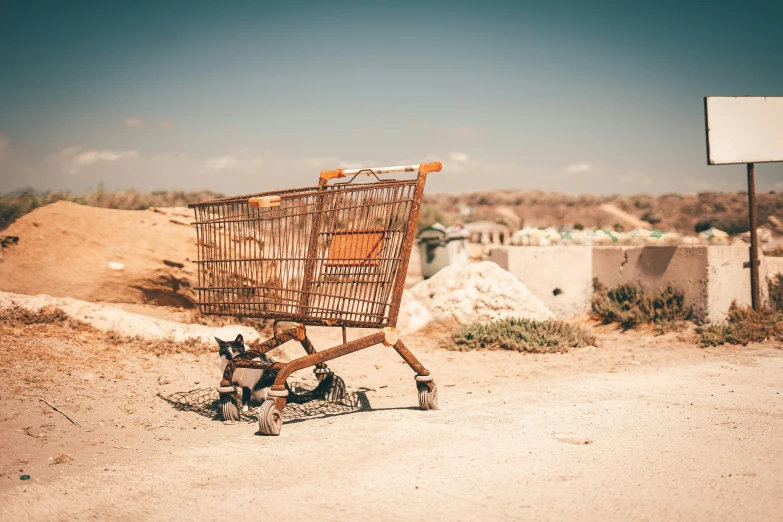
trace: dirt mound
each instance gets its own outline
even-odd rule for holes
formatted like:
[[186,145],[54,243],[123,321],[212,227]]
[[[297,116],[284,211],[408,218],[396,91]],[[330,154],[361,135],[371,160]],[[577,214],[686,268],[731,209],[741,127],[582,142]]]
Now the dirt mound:
[[36,209],[18,220],[6,230],[6,235],[19,237],[18,243],[4,248],[4,258],[0,264],[0,291],[31,295],[46,294],[58,297],[71,297],[93,302],[147,303],[170,306],[193,307],[196,273],[193,261],[196,257],[196,233],[189,224],[193,218],[188,208],[155,209],[135,211],[95,208],[62,201]]
[[61,309],[68,317],[90,325],[99,330],[118,334],[124,337],[135,337],[149,341],[198,342],[209,345],[215,344],[214,337],[231,340],[241,333],[247,345],[258,345],[262,340],[257,331],[247,326],[237,325],[214,327],[196,324],[185,324],[128,312],[112,306],[92,303],[70,298],[57,298],[46,295],[23,295],[0,292],[0,309],[7,309],[17,307],[34,312],[46,309]]
[[541,320],[554,318],[551,311],[537,298],[514,276],[493,262],[482,262],[465,266],[451,265],[441,270],[430,279],[420,282],[404,293],[399,321],[400,329],[410,333],[432,324],[448,327],[473,323],[486,323],[496,319],[514,317]]

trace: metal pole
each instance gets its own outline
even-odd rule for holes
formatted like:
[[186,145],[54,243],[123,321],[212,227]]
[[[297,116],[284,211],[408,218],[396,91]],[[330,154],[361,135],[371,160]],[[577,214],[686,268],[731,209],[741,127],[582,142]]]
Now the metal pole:
[[759,285],[759,268],[758,247],[757,228],[756,205],[754,163],[747,163],[747,170],[749,213],[750,237],[751,240],[750,253],[751,295],[752,305],[753,309],[757,311],[761,308]]

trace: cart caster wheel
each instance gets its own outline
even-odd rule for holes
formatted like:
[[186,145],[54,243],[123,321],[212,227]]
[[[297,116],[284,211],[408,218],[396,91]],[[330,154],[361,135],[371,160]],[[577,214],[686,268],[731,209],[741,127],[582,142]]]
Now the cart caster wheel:
[[332,373],[327,366],[322,367],[324,368],[314,368],[313,371],[319,383],[323,381],[326,377]]
[[279,435],[282,427],[282,417],[281,412],[277,410],[275,400],[271,399],[263,402],[258,411],[259,425],[259,431],[265,435]]
[[220,396],[221,404],[221,408],[222,416],[224,421],[240,421],[240,416],[238,408],[236,401],[232,395],[228,394],[223,394]]
[[433,380],[429,382],[417,382],[419,405],[421,410],[435,410],[439,409],[438,400],[438,390]]
[[344,380],[340,377],[336,375],[332,374],[332,381],[326,392],[324,396],[324,400],[330,402],[338,402],[342,400],[345,396],[346,390],[346,386]]

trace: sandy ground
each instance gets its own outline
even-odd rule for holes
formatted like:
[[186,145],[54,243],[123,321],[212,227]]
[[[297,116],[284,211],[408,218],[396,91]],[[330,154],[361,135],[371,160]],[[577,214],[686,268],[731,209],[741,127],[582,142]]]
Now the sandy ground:
[[[504,352],[456,352],[438,347],[435,337],[405,339],[435,376],[440,389],[441,411],[418,411],[412,373],[392,350],[381,345],[332,362],[331,366],[344,378],[358,406],[337,408],[321,403],[308,410],[288,409],[281,437],[258,436],[254,423],[222,424],[211,411],[179,411],[161,397],[200,389],[207,397],[218,379],[216,354],[154,355],[150,352],[115,347],[93,334],[74,334],[61,326],[0,327],[3,387],[0,391],[0,520],[240,520],[272,517],[282,520],[466,520],[489,519],[552,520],[779,520],[783,509],[783,347],[769,344],[704,350],[678,340],[678,335],[624,334],[597,328],[601,345],[564,354],[534,355]],[[338,332],[310,329],[317,347],[336,343]],[[38,400],[42,397],[72,417],[80,428]],[[292,379],[311,386],[313,376],[304,372]]]

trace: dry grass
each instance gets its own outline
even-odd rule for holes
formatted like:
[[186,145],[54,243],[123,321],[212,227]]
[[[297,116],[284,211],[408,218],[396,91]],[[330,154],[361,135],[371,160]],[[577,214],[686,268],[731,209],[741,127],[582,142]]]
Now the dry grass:
[[582,328],[560,321],[551,320],[545,321],[512,318],[503,320],[494,321],[488,324],[474,324],[461,326],[452,333],[452,343],[443,344],[447,348],[463,351],[479,349],[497,349],[536,353],[566,352],[571,348],[584,347],[596,344],[596,339]]
[[769,281],[769,301],[766,307],[757,312],[748,306],[738,306],[735,301],[730,307],[727,320],[720,324],[701,327],[697,330],[702,346],[715,346],[724,344],[743,345],[753,342],[763,342],[769,340],[781,342],[783,338],[783,275],[779,274]]
[[757,312],[748,306],[738,306],[734,303],[730,306],[728,319],[722,324],[701,327],[696,331],[700,336],[700,345],[705,346],[715,346],[724,344],[739,345],[746,345],[750,343],[759,343],[767,341],[783,341],[783,312],[773,310],[769,308]]
[[181,207],[193,202],[217,198],[223,195],[210,191],[189,192],[181,191],[159,191],[147,193],[130,190],[124,191],[108,192],[100,188],[95,191],[80,195],[76,195],[66,192],[50,192],[40,193],[30,190],[0,195],[0,231],[4,230],[17,219],[39,207],[60,201],[69,201],[84,205],[105,208],[132,210],[143,210],[153,207]]
[[[465,220],[472,221],[483,219],[506,221],[509,211],[517,215],[517,226],[558,226],[562,224],[578,224],[588,228],[612,228],[617,220],[599,209],[601,203],[610,203],[636,217],[652,223],[658,228],[689,234],[714,226],[735,235],[748,230],[747,205],[747,194],[743,192],[733,193],[704,192],[697,194],[669,194],[658,196],[642,194],[630,196],[602,196],[586,194],[576,195],[538,191],[510,191],[488,191],[460,194],[426,193],[424,199],[425,208],[420,218],[420,227],[428,226],[437,220],[447,225],[462,221],[458,212],[461,205],[471,206],[475,213]],[[783,216],[783,193],[770,192],[765,194],[757,194],[758,224],[770,226],[769,216]]]
[[135,336],[126,336],[113,331],[105,331],[99,330],[90,325],[74,319],[57,307],[48,307],[33,311],[16,306],[0,310],[0,332],[13,333],[24,336],[57,338],[63,340],[74,340],[82,344],[86,341],[96,341],[114,347],[119,346],[156,355],[179,353],[197,354],[215,352],[215,347],[195,339],[180,342],[171,340],[152,341]]
[[[748,231],[747,196],[745,192],[731,193],[704,192],[696,194],[652,196],[644,194],[629,196],[581,194],[577,195],[540,191],[503,190],[457,194],[425,193],[419,220],[420,229],[438,221],[447,226],[463,221],[490,220],[507,222],[511,227],[534,226],[554,226],[577,223],[588,228],[612,228],[617,220],[599,209],[601,203],[610,203],[635,216],[650,222],[659,228],[684,233],[689,233],[715,226],[732,234]],[[149,193],[130,191],[109,192],[100,188],[87,194],[77,195],[64,192],[37,193],[33,191],[24,191],[0,196],[0,231],[6,228],[16,219],[38,207],[63,200],[104,208],[139,210],[155,207],[185,206],[191,202],[216,198],[222,195],[209,191],[194,192],[174,191],[160,191]],[[768,225],[769,216],[783,216],[783,193],[757,194],[758,217],[760,225]],[[473,207],[474,215],[464,218],[459,215],[459,209],[462,205]]]
[[608,291],[596,282],[596,290],[592,303],[592,315],[605,324],[618,324],[625,330],[631,329],[644,324],[654,324],[658,333],[680,329],[684,322],[694,319],[693,309],[684,305],[684,295],[682,291],[669,286],[655,293],[645,291],[635,283],[626,283]]

